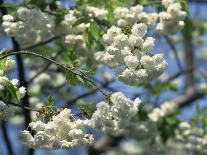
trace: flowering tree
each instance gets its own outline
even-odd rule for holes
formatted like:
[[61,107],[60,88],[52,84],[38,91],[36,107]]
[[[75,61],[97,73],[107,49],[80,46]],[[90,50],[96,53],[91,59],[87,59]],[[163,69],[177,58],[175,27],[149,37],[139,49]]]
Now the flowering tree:
[[[27,155],[33,155],[36,149],[51,150],[61,149],[68,150],[84,145],[87,149],[86,154],[91,155],[148,155],[202,155],[207,154],[207,127],[206,111],[197,106],[197,112],[189,122],[184,120],[179,117],[181,108],[205,96],[207,89],[205,82],[206,75],[204,65],[207,56],[204,50],[204,35],[207,30],[206,22],[201,19],[192,19],[190,10],[185,0],[110,0],[103,1],[93,0],[76,0],[69,8],[65,3],[73,1],[43,0],[26,0],[14,3],[0,0],[1,24],[3,32],[11,41],[13,48],[2,48],[0,55],[0,119],[3,135],[9,155],[16,154],[11,145],[11,140],[8,136],[7,124],[24,125],[23,130],[18,132],[20,140],[27,148]],[[171,75],[166,74],[167,67],[170,62],[174,61],[178,72]],[[170,61],[163,56],[171,52],[174,58]],[[181,84],[174,82],[181,77],[185,77]],[[194,50],[204,51],[200,52],[199,56],[195,56]],[[157,41],[161,41],[161,52],[158,48]],[[132,90],[130,94],[126,94],[126,89]],[[17,73],[18,77],[14,79],[14,73]],[[195,63],[195,59],[199,60],[199,64]],[[121,88],[114,86],[116,82]],[[171,48],[166,50],[164,46]],[[195,49],[194,46],[200,47]]]

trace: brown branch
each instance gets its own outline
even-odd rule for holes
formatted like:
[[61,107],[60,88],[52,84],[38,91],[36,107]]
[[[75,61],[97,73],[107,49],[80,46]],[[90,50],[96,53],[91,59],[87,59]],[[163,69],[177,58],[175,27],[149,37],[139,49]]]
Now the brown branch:
[[199,99],[203,98],[206,94],[206,90],[202,88],[198,88],[196,89],[194,88],[190,89],[189,87],[188,91],[186,91],[183,95],[179,96],[172,100],[171,101],[175,103],[178,107],[182,107],[186,106],[195,101],[198,99]]

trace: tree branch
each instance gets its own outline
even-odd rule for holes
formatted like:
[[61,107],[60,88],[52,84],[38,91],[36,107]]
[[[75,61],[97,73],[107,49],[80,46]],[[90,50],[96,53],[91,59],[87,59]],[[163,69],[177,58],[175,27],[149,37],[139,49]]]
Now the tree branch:
[[178,52],[175,46],[170,38],[166,35],[164,37],[172,50],[173,53],[178,67],[181,72],[183,69],[181,62],[179,58]]
[[87,97],[97,92],[98,90],[98,88],[103,88],[107,86],[113,82],[115,80],[110,80],[112,81],[107,81],[92,89],[76,97],[69,101],[68,101],[67,105],[70,105],[76,102],[77,102],[77,100]]
[[202,88],[197,88],[199,89],[191,88],[193,89],[188,89],[188,91],[186,91],[183,95],[179,96],[172,100],[171,101],[175,103],[177,106],[182,108],[182,107],[186,106],[195,101],[198,99],[199,99],[203,98],[206,94],[206,90]]
[[10,155],[15,155],[13,153],[12,146],[9,139],[7,131],[6,124],[3,120],[1,126],[2,127],[2,131],[4,139],[5,142],[7,147],[8,153]]
[[92,84],[93,86],[97,87],[97,88],[104,96],[108,96],[106,92],[98,87],[91,79],[86,76],[87,75],[82,74],[82,71],[78,70],[79,69],[72,68],[63,64],[60,63],[56,61],[51,59],[39,54],[31,52],[25,51],[20,51],[16,52],[7,53],[3,55],[2,54],[2,58],[1,56],[0,59],[3,59],[9,56],[14,55],[30,55],[41,58],[50,62],[53,63],[61,68],[74,74],[78,76]]

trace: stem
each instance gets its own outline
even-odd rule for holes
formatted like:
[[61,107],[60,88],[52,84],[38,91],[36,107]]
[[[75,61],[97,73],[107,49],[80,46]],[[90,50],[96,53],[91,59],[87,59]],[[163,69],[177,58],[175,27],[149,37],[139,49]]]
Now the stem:
[[32,52],[24,51],[19,51],[17,52],[13,52],[4,54],[1,58],[0,56],[0,59],[3,59],[9,56],[14,55],[22,55],[20,54],[31,55],[37,57],[39,57],[53,63],[61,68],[74,74],[78,76],[92,84],[93,86],[97,87],[100,92],[105,96],[108,96],[107,93],[96,85],[95,82],[94,82],[84,74],[81,73],[83,72],[74,68],[71,68],[54,60],[46,57],[42,55]]
[[183,71],[183,69],[181,61],[180,61],[178,52],[175,46],[170,38],[166,35],[167,36],[164,36],[167,42],[172,50],[173,53],[176,60],[177,65],[180,71]]
[[[54,36],[50,38],[47,40],[39,42],[29,46],[23,47],[22,46],[21,50],[28,50],[33,49],[40,46],[51,42],[61,37],[61,35],[57,36]],[[15,50],[13,49],[9,49],[5,51],[6,52],[2,54],[9,54],[7,53],[15,52]]]

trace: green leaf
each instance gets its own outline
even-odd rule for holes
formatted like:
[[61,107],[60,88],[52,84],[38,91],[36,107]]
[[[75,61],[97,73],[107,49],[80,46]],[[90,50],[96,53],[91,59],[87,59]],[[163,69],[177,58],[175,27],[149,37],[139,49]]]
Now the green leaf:
[[41,9],[42,10],[44,10],[47,6],[48,5],[45,1],[41,0],[31,0],[30,4],[31,4]]
[[54,100],[53,96],[49,95],[48,96],[48,102],[49,106],[53,106],[54,104]]
[[183,10],[187,12],[189,11],[189,9],[188,4],[186,0],[178,0],[181,5]]
[[96,23],[94,22],[90,24],[90,32],[93,37],[96,41],[100,38],[100,30]]
[[145,0],[139,0],[139,4],[142,5],[146,4],[145,3]]
[[16,4],[18,3],[12,2],[8,3],[4,3],[3,6],[6,8],[13,7],[17,7],[20,6]]
[[80,67],[80,69],[86,72],[91,74],[95,74],[96,72],[95,71],[90,69],[91,68]]
[[87,24],[85,23],[91,23],[91,22],[90,18],[83,17],[79,19],[71,26],[74,27],[75,27],[83,23]]
[[87,31],[85,31],[83,35],[84,39],[85,42],[88,48],[91,49],[92,46],[94,42],[94,39],[91,33]]
[[17,94],[18,90],[19,89],[15,87],[15,86],[8,82],[6,86],[5,84],[5,88],[3,92],[4,96],[3,94],[5,100],[7,101],[11,101],[15,98],[17,102],[20,102],[20,99]]
[[55,25],[59,25],[64,18],[67,13],[68,15],[68,10],[66,9],[61,9],[62,10],[58,10],[56,13],[55,20]]
[[168,117],[167,116],[166,121],[169,125],[174,125],[178,124],[179,121],[177,121],[179,120],[173,117]]
[[66,78],[69,83],[74,86],[77,84],[77,77],[74,73],[68,72],[66,74]]

